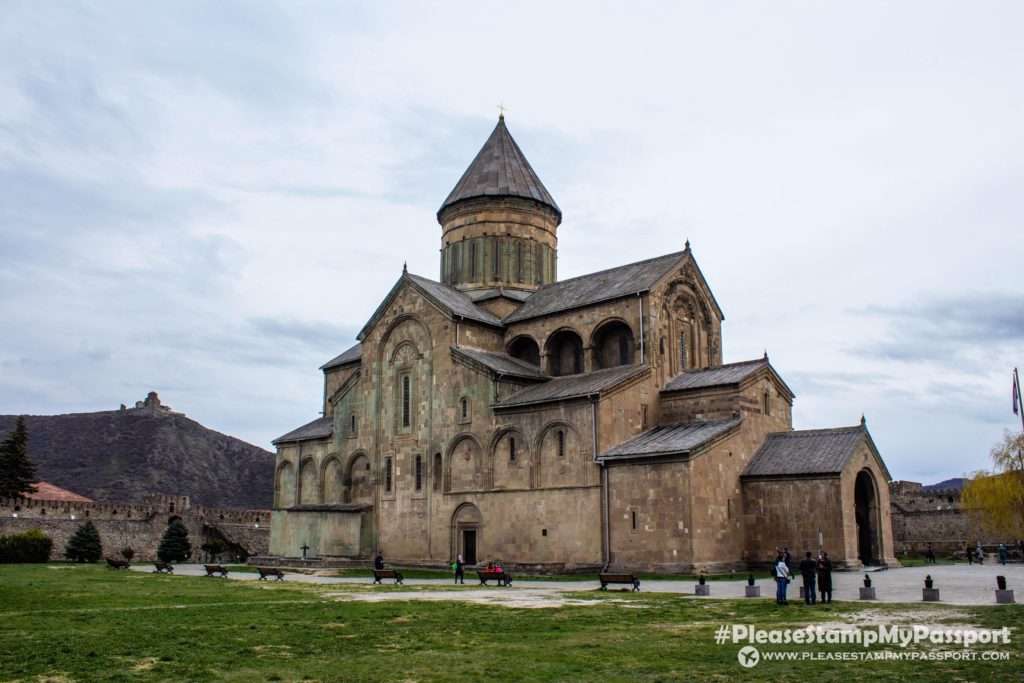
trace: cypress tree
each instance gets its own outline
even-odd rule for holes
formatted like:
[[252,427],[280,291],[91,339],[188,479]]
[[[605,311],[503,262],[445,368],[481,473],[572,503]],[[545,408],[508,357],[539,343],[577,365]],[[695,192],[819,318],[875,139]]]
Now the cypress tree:
[[19,416],[15,428],[0,445],[0,498],[16,498],[25,493],[34,493],[37,489],[31,485],[36,479],[35,468],[28,455],[28,434],[25,422],[24,416]]
[[178,519],[173,519],[168,525],[162,538],[157,551],[158,559],[165,562],[182,561],[187,560],[191,553],[191,545],[188,539],[188,531],[184,524]]
[[99,533],[91,521],[87,520],[80,525],[65,547],[65,556],[78,562],[96,562],[102,555],[102,545]]

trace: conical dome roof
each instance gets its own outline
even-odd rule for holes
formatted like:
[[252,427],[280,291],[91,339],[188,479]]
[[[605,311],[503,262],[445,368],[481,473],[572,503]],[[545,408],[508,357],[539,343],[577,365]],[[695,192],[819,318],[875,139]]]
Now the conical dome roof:
[[503,116],[501,116],[494,130],[438,211],[439,218],[446,208],[464,200],[489,196],[497,197],[508,196],[531,199],[555,209],[561,221],[561,211],[532,168],[506,127]]

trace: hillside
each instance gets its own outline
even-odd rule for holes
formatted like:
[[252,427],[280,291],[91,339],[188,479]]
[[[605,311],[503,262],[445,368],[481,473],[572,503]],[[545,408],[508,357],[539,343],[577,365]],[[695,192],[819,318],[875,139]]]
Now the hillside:
[[[242,441],[209,429],[180,413],[175,413],[147,399],[147,406],[124,410],[51,416],[26,416],[30,457],[36,466],[38,478],[101,502],[140,502],[144,494],[155,493],[190,496],[193,503],[212,507],[266,509],[272,506],[275,455]],[[14,427],[17,416],[1,415],[0,420],[0,438],[5,437]]]

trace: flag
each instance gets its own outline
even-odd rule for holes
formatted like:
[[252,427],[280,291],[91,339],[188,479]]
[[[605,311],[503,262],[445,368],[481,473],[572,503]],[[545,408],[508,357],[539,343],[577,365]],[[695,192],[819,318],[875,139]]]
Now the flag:
[[1019,396],[1019,391],[1017,381],[1017,375],[1014,371],[1013,380],[1013,384],[1012,388],[1013,392],[1013,412],[1015,415],[1019,414],[1019,408],[1018,404]]

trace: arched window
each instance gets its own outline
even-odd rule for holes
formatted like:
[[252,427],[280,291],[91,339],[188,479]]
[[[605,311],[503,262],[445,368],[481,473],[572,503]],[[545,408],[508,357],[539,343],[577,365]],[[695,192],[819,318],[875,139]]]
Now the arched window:
[[409,427],[411,423],[410,402],[410,389],[411,381],[409,375],[403,375],[402,378],[401,388],[402,394],[402,427],[405,428]]
[[687,367],[686,336],[686,331],[680,331],[679,340],[680,369],[684,371]]
[[665,340],[662,336],[659,340],[659,353],[660,355],[664,355],[665,351]]
[[516,279],[519,283],[523,281],[523,250],[522,243],[517,243],[516,248]]
[[357,435],[357,425],[356,414],[352,413],[350,417],[350,435],[354,437]]
[[500,266],[501,262],[501,250],[502,244],[500,239],[495,239],[493,253],[493,275],[492,279],[497,280],[501,279],[501,270]]
[[468,402],[466,398],[462,398],[460,403],[461,407],[461,419],[466,420],[468,416]]
[[453,282],[457,282],[460,280],[461,272],[461,265],[460,260],[462,255],[461,252],[461,245],[457,243],[452,246],[452,278]]
[[763,415],[770,415],[770,403],[769,392],[765,391],[763,395]]
[[539,242],[535,248],[534,271],[535,276],[534,280],[536,284],[540,284],[542,281],[542,251],[543,247]]
[[516,463],[516,443],[514,437],[509,437],[509,459],[510,463]]
[[475,279],[477,272],[477,246],[475,241],[473,241],[470,246],[470,277]]
[[415,489],[419,492],[422,488],[422,455],[417,455],[415,459]]
[[564,431],[560,430],[557,433],[558,457],[564,457],[565,453],[565,438]]
[[388,492],[392,491],[393,475],[392,458],[386,458],[385,463],[385,490]]

